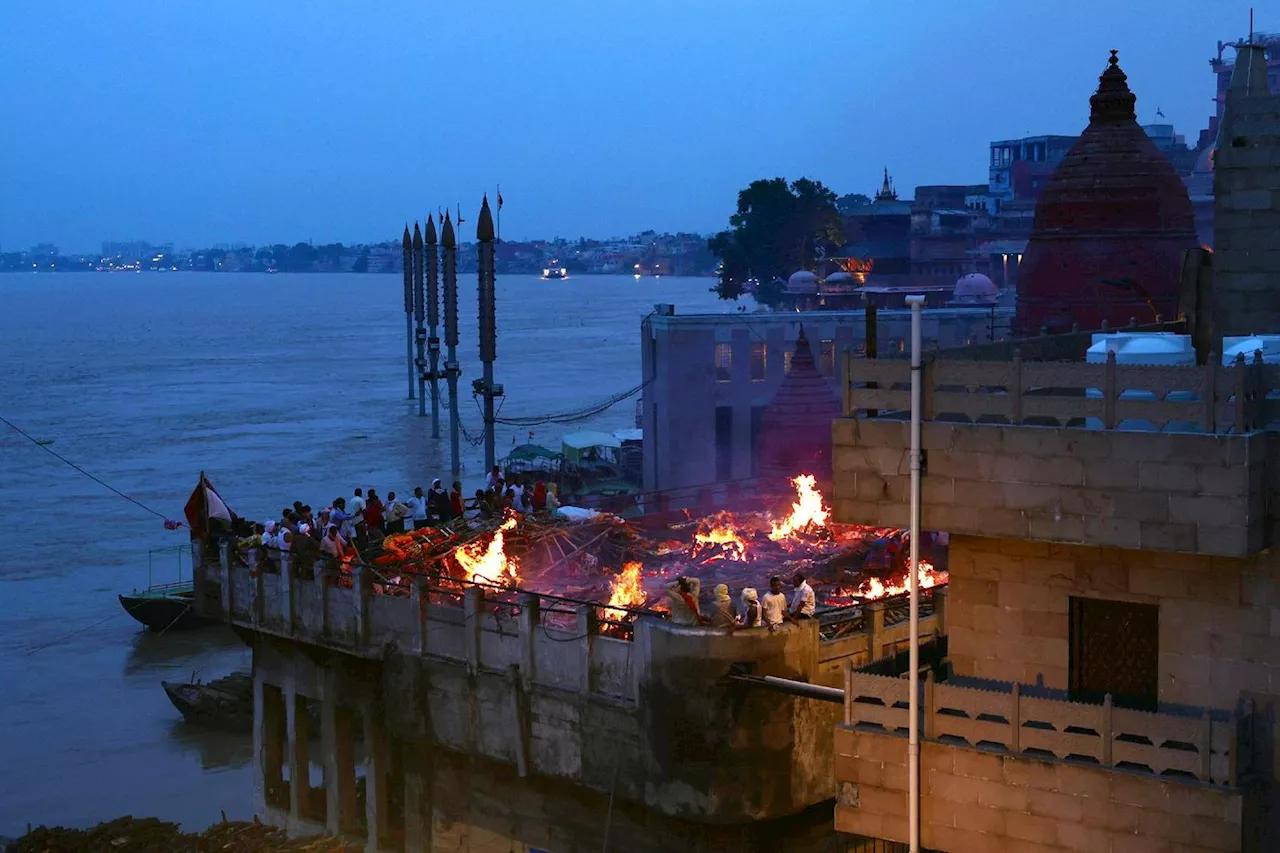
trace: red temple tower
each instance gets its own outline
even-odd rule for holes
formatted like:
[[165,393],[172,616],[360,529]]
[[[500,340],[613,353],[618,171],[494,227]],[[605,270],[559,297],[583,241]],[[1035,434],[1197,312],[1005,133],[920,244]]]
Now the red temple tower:
[[758,474],[771,483],[782,483],[799,474],[814,474],[820,482],[831,480],[832,421],[843,416],[843,404],[833,391],[829,381],[817,368],[802,326],[791,361],[790,369],[762,416],[756,447]]
[[1198,245],[1192,207],[1184,184],[1173,167],[1135,120],[1135,99],[1114,50],[1092,98],[1090,123],[1050,178],[1036,206],[1033,230],[1018,275],[1016,332],[1021,335],[1066,332],[1076,325],[1085,330],[1100,328],[1104,320],[1113,327],[1127,325],[1132,317],[1143,323],[1174,317],[1183,251]]

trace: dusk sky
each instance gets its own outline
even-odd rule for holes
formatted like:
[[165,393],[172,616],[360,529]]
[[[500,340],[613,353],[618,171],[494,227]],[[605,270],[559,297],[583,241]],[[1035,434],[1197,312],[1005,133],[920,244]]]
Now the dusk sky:
[[[504,238],[613,236],[651,228],[708,232],[724,226],[740,188],[759,177],[815,177],[840,192],[874,192],[886,165],[905,196],[919,183],[985,183],[989,141],[1040,133],[1077,134],[1087,122],[1089,96],[1114,47],[1137,95],[1140,122],[1150,123],[1158,108],[1192,144],[1213,110],[1210,60],[1218,42],[1246,35],[1250,3],[1239,0],[1075,0],[1071,3],[1000,0],[827,0],[645,0],[500,0],[452,3],[303,0],[8,0],[0,9],[0,251],[49,240],[70,251],[95,250],[103,239],[169,241],[185,246],[231,243],[367,241],[397,238],[404,222],[459,201],[472,224],[483,191],[502,185]],[[1257,19],[1258,30],[1280,30],[1280,20]]]

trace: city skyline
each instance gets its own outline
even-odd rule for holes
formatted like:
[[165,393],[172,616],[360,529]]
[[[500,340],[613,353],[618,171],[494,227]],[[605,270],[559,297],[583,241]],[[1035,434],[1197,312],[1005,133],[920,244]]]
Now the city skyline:
[[[667,230],[709,233],[724,227],[739,190],[761,176],[813,177],[841,193],[873,192],[886,165],[900,186],[984,181],[988,141],[1037,133],[1077,134],[1087,122],[1087,86],[1103,68],[1109,48],[1119,48],[1145,123],[1158,111],[1192,141],[1213,111],[1214,82],[1208,64],[1218,40],[1245,35],[1249,4],[1224,1],[1209,20],[1192,0],[1124,7],[1092,0],[1063,11],[1007,15],[1008,4],[989,0],[956,9],[934,4],[890,11],[814,1],[779,10],[768,4],[656,4],[607,10],[575,1],[537,9],[510,2],[429,10],[396,3],[375,20],[336,6],[317,16],[313,5],[228,3],[217,8],[159,7],[136,1],[89,4],[73,20],[45,7],[10,7],[0,14],[0,51],[12,79],[24,81],[0,95],[6,115],[26,117],[0,144],[0,174],[10,201],[0,209],[0,245],[15,248],[46,241],[80,253],[111,239],[151,239],[178,245],[383,242],[439,206],[461,203],[470,227],[482,193],[504,188],[503,237],[514,240],[634,233],[657,221]],[[454,92],[440,109],[439,91]]]

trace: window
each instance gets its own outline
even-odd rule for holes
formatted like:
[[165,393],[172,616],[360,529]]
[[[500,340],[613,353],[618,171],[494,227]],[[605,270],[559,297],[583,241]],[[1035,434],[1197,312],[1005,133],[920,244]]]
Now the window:
[[834,340],[821,340],[819,370],[823,376],[831,377],[835,375],[835,344]]
[[732,479],[733,445],[732,441],[733,411],[732,407],[726,406],[716,407],[715,414],[715,439],[716,481],[723,482]]
[[751,380],[754,382],[760,382],[766,380],[767,356],[767,345],[763,342],[753,342],[751,345]]
[[717,382],[729,382],[732,378],[732,345],[729,343],[717,343],[715,351],[715,370]]
[[792,362],[794,354],[793,350],[787,350],[784,354],[784,374],[790,374],[792,369]]
[[1100,702],[1109,693],[1115,705],[1155,711],[1158,703],[1159,609],[1157,605],[1075,597],[1071,597],[1069,633],[1069,685],[1071,697],[1078,701]]

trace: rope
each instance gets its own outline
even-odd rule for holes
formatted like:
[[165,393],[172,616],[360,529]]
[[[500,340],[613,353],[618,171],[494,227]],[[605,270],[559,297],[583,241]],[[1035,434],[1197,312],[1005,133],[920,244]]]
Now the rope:
[[121,610],[78,630],[55,638],[41,645],[30,648],[25,652],[25,656],[30,656],[42,650],[58,644],[88,631],[126,614]]
[[50,454],[63,463],[122,498],[134,504],[145,511],[163,520],[167,520],[166,516],[117,489],[50,448],[44,443],[36,439],[7,419],[0,417],[0,422],[6,425],[36,446]]

